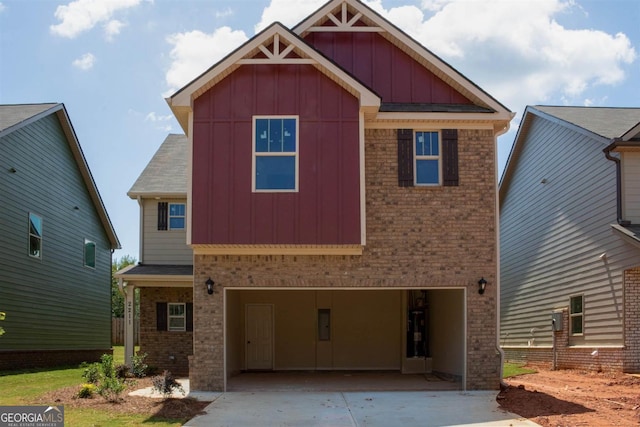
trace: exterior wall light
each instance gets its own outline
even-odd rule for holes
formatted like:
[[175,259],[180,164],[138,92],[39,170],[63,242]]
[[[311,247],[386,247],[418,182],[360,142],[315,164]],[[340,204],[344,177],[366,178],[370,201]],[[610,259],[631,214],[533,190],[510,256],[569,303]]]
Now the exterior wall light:
[[210,295],[214,293],[214,287],[215,283],[210,277],[206,280],[205,285],[206,283],[207,293]]
[[478,292],[480,294],[484,294],[487,283],[487,281],[483,278],[481,278],[478,282],[479,287]]

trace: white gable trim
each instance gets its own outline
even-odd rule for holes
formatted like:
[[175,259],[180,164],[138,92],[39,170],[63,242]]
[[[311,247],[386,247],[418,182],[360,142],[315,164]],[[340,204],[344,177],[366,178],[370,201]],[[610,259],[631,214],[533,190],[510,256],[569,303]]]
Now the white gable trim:
[[[304,42],[279,23],[274,23],[269,27],[212,67],[168,99],[168,103],[184,131],[189,135],[188,116],[192,108],[193,100],[204,93],[243,64],[311,64],[350,93],[359,99],[361,109],[368,116],[376,114],[380,106],[381,100],[376,94]],[[254,57],[261,52],[265,58]],[[289,57],[291,53],[296,53],[297,57]]]
[[[376,31],[426,68],[475,103],[492,109],[500,116],[499,120],[506,116],[511,120],[515,115],[504,106],[430,51],[364,4],[357,0],[332,0],[319,9],[295,27],[293,31],[302,37],[310,32],[324,32],[365,31],[364,28],[371,27],[370,31]],[[365,23],[368,27],[360,27],[353,25],[358,21]],[[337,26],[322,26],[328,20],[332,21]],[[348,21],[347,14],[349,10],[355,15]]]
[[637,124],[624,134],[621,138],[624,141],[630,141],[631,139],[640,137],[640,122]]

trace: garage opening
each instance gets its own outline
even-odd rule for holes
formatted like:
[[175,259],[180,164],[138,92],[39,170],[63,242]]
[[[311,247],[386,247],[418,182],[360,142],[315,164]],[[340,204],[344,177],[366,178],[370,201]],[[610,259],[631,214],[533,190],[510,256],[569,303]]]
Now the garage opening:
[[324,390],[410,390],[461,389],[464,383],[465,343],[464,289],[285,289],[255,289],[233,290],[227,289],[225,295],[225,342],[227,390],[289,390],[293,389]]

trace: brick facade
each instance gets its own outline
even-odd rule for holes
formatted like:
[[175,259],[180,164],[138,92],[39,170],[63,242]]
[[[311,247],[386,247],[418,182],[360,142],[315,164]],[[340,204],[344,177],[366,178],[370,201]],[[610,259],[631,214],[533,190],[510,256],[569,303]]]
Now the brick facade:
[[148,353],[145,362],[151,367],[159,371],[168,370],[176,376],[186,376],[189,372],[189,357],[193,352],[193,333],[188,331],[157,331],[156,302],[177,303],[192,303],[193,295],[192,288],[178,287],[174,288],[162,287],[140,287],[140,353]]
[[[562,310],[565,328],[561,331],[555,332],[556,344],[556,369],[576,369],[596,371],[640,373],[640,299],[640,268],[624,271],[624,346],[616,347],[588,347],[570,346],[569,335],[569,317],[567,309]],[[524,362],[533,366],[543,366],[549,368],[553,367],[553,347],[503,347],[507,361]]]
[[[277,288],[295,287],[300,288],[375,288],[379,287],[466,288],[467,325],[466,389],[496,389],[499,385],[500,357],[496,349],[496,280],[497,264],[496,233],[495,140],[492,130],[459,130],[459,187],[398,187],[396,130],[367,130],[365,134],[366,218],[367,241],[362,256],[228,256],[194,255],[194,316],[193,355],[190,359],[191,388],[201,390],[222,390],[224,386],[224,341],[223,292],[207,295],[203,284],[210,275],[222,287]],[[488,282],[486,293],[479,295],[477,282],[483,276]],[[156,336],[151,331],[141,330],[142,345],[149,345],[145,334]],[[140,312],[154,311],[154,307],[145,306]]]
[[624,272],[624,290],[625,294],[624,307],[624,312],[625,326],[624,330],[625,342],[625,353],[623,363],[624,372],[640,373],[640,268],[634,268]]

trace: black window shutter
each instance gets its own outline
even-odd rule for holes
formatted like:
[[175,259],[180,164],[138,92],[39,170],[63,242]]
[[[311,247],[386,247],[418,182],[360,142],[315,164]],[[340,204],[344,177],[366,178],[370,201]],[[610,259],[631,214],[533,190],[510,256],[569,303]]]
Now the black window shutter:
[[157,331],[168,331],[168,321],[167,302],[156,302],[157,327]]
[[458,133],[457,129],[442,129],[442,139],[443,185],[446,186],[459,186],[458,160]]
[[186,331],[193,331],[193,303],[186,303]]
[[160,230],[167,230],[168,222],[168,203],[166,202],[158,202],[158,220],[157,229]]
[[398,129],[397,133],[398,153],[398,185],[401,187],[409,187],[414,185],[413,156],[413,129]]

